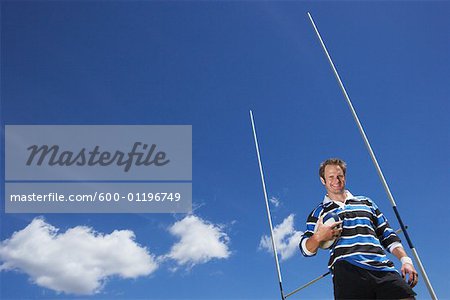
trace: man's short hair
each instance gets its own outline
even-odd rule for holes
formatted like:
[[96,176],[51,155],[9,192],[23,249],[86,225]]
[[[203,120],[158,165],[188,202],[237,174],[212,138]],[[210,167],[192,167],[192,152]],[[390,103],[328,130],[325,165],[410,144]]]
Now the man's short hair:
[[335,165],[340,166],[345,176],[346,172],[346,163],[344,160],[337,158],[329,158],[321,163],[319,169],[319,176],[325,180],[324,174],[325,170],[325,167],[328,165]]

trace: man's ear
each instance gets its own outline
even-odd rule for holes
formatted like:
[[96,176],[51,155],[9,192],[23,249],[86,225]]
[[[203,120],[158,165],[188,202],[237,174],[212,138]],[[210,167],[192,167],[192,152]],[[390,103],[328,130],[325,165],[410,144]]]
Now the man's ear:
[[320,177],[320,179],[323,185],[327,184],[326,183],[324,179],[325,178]]

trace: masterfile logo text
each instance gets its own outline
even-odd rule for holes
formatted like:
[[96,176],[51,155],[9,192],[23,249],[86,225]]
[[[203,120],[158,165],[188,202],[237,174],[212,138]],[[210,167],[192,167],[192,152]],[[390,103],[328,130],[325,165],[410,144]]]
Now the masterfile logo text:
[[190,125],[6,125],[5,132],[6,180],[191,180],[192,174],[192,129]]
[[94,165],[107,166],[114,164],[124,167],[124,171],[128,172],[133,164],[137,166],[148,166],[153,165],[159,167],[167,164],[171,161],[166,158],[166,152],[162,151],[156,151],[157,145],[153,144],[149,146],[140,142],[135,142],[130,152],[124,152],[117,150],[113,152],[107,151],[100,151],[100,146],[97,145],[90,151],[83,147],[79,152],[75,152],[60,149],[58,145],[48,146],[50,145],[33,145],[27,148],[31,152],[25,165],[29,166],[33,164],[40,166],[45,163],[51,166],[57,165],[62,166],[70,166],[74,165],[79,166],[96,166]]

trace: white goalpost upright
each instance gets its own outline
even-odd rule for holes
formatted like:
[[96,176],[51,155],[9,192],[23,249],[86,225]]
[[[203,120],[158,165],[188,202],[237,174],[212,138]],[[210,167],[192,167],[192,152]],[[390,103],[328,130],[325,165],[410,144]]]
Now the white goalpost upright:
[[274,237],[273,231],[273,227],[269,204],[264,174],[260,152],[260,150],[256,132],[256,128],[252,111],[250,109],[250,116],[252,127],[254,140],[258,162],[261,180],[262,186],[266,207],[267,217],[270,229],[271,240],[273,249],[278,279],[281,298],[283,300],[291,296],[330,274],[330,271],[325,273],[303,285],[291,292],[285,295],[283,289],[282,281],[281,270],[279,262],[277,249]]
[[274,239],[273,228],[270,210],[265,181],[262,163],[260,154],[259,145],[257,137],[255,125],[252,111],[250,109],[250,117],[252,126],[253,134],[255,145],[257,156],[259,166],[260,174],[263,190],[266,207],[267,216],[269,224],[272,246],[274,254],[279,285],[281,295],[281,299],[284,300],[285,298],[283,291],[282,282],[281,272],[278,258],[278,254],[275,241]]

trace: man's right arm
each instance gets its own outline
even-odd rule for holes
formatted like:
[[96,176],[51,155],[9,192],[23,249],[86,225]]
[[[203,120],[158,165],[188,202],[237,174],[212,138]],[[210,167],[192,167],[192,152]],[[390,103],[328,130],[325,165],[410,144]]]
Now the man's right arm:
[[320,213],[322,209],[320,205],[314,209],[308,216],[306,222],[306,229],[303,234],[300,241],[299,246],[303,256],[308,257],[316,255],[316,251],[309,251],[307,247],[306,246],[306,242],[312,237],[314,233],[314,229],[319,217]]
[[324,225],[322,221],[323,217],[321,216],[318,221],[317,225],[318,227],[316,232],[303,243],[307,251],[311,253],[316,253],[321,243],[338,237],[342,233],[342,228],[338,225],[342,224],[342,220],[328,225]]
[[317,253],[317,251],[320,245],[320,242],[315,234],[314,235],[304,241],[304,246],[309,253]]

